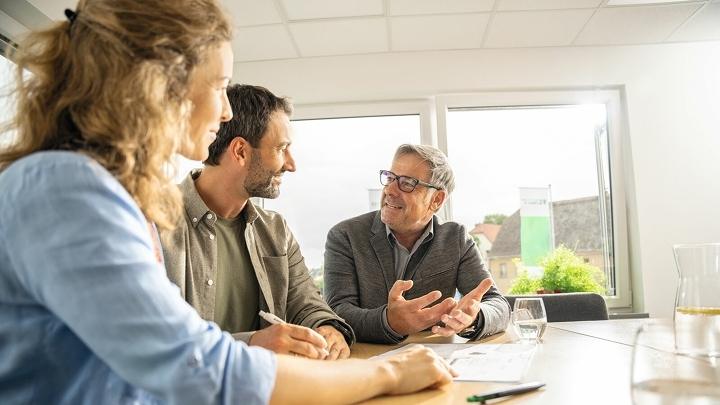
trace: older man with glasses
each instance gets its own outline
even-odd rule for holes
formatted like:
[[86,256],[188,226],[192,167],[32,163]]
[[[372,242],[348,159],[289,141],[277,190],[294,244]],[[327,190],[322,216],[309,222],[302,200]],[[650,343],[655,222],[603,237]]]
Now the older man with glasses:
[[[454,222],[442,222],[435,215],[455,187],[454,175],[445,155],[439,150],[430,146],[404,144],[397,149],[390,170],[380,170],[380,181],[383,186],[379,210],[340,222],[329,231],[326,241],[324,279],[325,298],[333,310],[354,328],[358,341],[392,344],[400,343],[410,334],[429,329],[438,334],[448,336],[457,333],[462,337],[475,340],[504,331],[509,322],[510,310],[509,304],[497,289],[476,245],[464,226]],[[458,302],[454,298],[456,288],[463,296]]]

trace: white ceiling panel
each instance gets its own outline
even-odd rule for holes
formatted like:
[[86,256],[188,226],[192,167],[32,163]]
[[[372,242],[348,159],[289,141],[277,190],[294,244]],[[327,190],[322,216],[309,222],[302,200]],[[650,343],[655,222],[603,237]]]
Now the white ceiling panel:
[[485,12],[492,11],[495,0],[446,0],[442,1],[434,0],[388,0],[390,8],[390,15],[395,16],[443,14]]
[[510,12],[496,13],[485,43],[485,47],[492,48],[537,47],[548,46],[570,46],[574,40],[596,10],[590,9],[579,9],[577,10],[564,10],[542,11]]
[[450,15],[405,17],[391,17],[392,50],[397,51],[436,50],[455,49],[466,49],[479,48],[481,43],[484,32],[489,19],[489,14],[485,13],[476,14]]
[[383,0],[281,0],[287,16],[290,21],[347,17],[384,16],[385,13]]
[[709,3],[695,14],[667,39],[669,41],[687,41],[710,40],[720,40],[720,2]]
[[363,19],[293,23],[289,24],[302,57],[373,53],[388,51],[387,30],[386,18],[369,18]]
[[552,10],[586,8],[596,8],[600,6],[603,0],[500,0],[496,11],[539,10]]
[[288,34],[287,29],[283,24],[252,27],[245,27],[236,29],[235,36],[232,45],[235,58],[235,62],[265,60],[295,58],[299,56]]
[[597,10],[586,26],[575,41],[573,45],[602,45],[659,43],[664,41],[672,33],[703,4],[696,3],[656,6],[605,8]]
[[233,0],[225,2],[226,10],[232,15],[234,26],[251,26],[271,24],[279,24],[284,22],[281,14],[276,7],[274,0]]

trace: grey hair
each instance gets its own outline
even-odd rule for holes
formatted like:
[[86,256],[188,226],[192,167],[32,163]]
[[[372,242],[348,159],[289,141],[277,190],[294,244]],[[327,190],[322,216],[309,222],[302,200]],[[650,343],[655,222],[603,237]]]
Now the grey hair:
[[437,148],[427,145],[402,144],[397,149],[393,161],[404,155],[411,154],[417,155],[429,164],[431,177],[428,182],[447,191],[448,195],[452,193],[455,187],[455,177],[446,155]]

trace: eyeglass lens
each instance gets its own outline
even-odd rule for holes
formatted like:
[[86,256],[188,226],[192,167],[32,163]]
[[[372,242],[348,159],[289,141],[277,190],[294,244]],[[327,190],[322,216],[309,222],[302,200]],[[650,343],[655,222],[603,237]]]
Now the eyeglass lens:
[[380,179],[382,185],[387,186],[391,183],[396,180],[398,181],[398,186],[401,191],[408,192],[412,192],[415,188],[419,181],[411,177],[405,176],[398,176],[391,172],[384,170],[380,172]]

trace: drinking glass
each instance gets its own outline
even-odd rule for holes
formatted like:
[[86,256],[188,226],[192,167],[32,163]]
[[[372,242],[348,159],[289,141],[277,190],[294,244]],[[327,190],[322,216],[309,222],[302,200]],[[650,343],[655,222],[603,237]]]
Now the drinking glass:
[[720,362],[715,358],[701,355],[697,356],[681,354],[676,351],[674,346],[675,334],[673,325],[649,324],[642,327],[636,334],[632,360],[631,391],[634,405],[720,405]]
[[541,298],[517,298],[514,303],[512,321],[515,332],[522,341],[529,342],[538,341],[543,335],[547,325],[547,319],[543,301]]
[[707,243],[709,244],[675,245],[673,247],[679,279],[676,298],[674,318],[674,324],[676,336],[676,350],[684,354],[714,356],[720,358],[720,243]]

